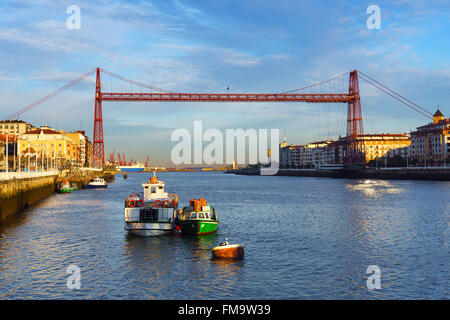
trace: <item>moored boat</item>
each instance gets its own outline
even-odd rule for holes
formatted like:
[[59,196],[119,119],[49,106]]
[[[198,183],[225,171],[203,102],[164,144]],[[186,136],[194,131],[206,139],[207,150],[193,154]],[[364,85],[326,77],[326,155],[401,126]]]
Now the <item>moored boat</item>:
[[164,189],[166,184],[162,181],[158,180],[154,173],[149,182],[142,184],[143,190],[143,197],[136,193],[126,198],[125,203],[125,229],[131,234],[142,236],[154,236],[168,234],[174,231],[175,225],[176,210],[178,206],[178,196],[175,194],[168,194]]
[[67,180],[65,180],[61,182],[58,187],[57,190],[58,193],[69,193],[74,190],[74,188],[71,183]]
[[85,188],[107,188],[107,185],[103,178],[96,178],[92,180],[92,181],[85,185]]
[[177,224],[180,225],[182,233],[193,235],[201,235],[208,234],[216,232],[219,223],[216,212],[215,213],[215,208],[207,204],[207,200],[202,198],[203,199],[190,199],[190,206],[186,206],[181,210],[179,210],[177,218]]

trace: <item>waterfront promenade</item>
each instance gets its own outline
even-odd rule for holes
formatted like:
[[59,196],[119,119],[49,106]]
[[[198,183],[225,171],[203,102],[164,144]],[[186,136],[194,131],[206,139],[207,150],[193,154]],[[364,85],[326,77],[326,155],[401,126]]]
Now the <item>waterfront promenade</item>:
[[57,184],[64,180],[68,180],[73,183],[75,183],[81,187],[95,177],[103,173],[102,169],[90,168],[78,168],[70,170],[66,169],[62,170],[36,171],[8,172],[0,172],[0,222],[7,217],[22,210],[54,193]]
[[26,172],[28,171],[22,172],[0,172],[0,182],[15,179],[24,179],[35,178],[53,176],[57,176],[58,174],[58,170],[51,170],[47,171],[40,171],[32,172],[34,171]]

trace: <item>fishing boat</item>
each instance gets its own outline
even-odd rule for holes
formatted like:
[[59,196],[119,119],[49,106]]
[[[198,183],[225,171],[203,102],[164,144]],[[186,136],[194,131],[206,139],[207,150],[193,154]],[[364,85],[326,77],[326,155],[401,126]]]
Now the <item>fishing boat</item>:
[[148,182],[142,184],[143,190],[143,198],[137,192],[125,199],[125,229],[131,234],[141,236],[155,236],[168,234],[174,231],[175,226],[176,211],[178,206],[178,196],[175,194],[168,194],[165,190],[165,183],[157,178],[154,173]]
[[201,235],[208,234],[216,232],[219,223],[216,212],[215,213],[215,208],[207,204],[207,200],[202,198],[202,199],[190,199],[190,205],[185,207],[181,210],[179,210],[177,218],[177,223],[181,228],[181,232],[186,234],[195,235]]
[[85,185],[85,188],[107,188],[107,185],[103,178],[96,178],[92,180],[92,181]]
[[221,258],[228,259],[239,259],[243,257],[244,255],[244,246],[239,244],[230,244],[228,243],[228,239],[226,237],[226,241],[218,246],[215,247],[211,249],[214,258],[223,259]]
[[75,189],[72,185],[68,180],[65,180],[61,182],[58,187],[57,190],[58,193],[69,193]]

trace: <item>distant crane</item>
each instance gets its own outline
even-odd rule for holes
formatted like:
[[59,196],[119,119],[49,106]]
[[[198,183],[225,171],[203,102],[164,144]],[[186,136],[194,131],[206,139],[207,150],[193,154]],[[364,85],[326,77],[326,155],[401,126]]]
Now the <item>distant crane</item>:
[[114,150],[112,154],[110,156],[110,160],[109,160],[111,164],[117,163],[116,162],[116,161],[114,157],[116,150]]

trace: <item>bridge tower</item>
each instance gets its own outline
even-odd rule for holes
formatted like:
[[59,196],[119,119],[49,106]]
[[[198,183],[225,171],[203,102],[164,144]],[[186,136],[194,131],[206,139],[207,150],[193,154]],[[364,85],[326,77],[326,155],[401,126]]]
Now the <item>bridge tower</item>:
[[348,102],[347,123],[347,129],[346,144],[345,148],[346,152],[345,157],[345,165],[353,168],[362,167],[365,165],[365,154],[363,136],[363,127],[361,105],[358,78],[358,70],[350,71],[349,80],[349,95],[354,98]]
[[96,84],[95,105],[94,122],[93,145],[93,158],[95,167],[101,167],[104,163],[104,144],[103,129],[102,110],[102,106],[101,79],[100,68],[96,68]]

